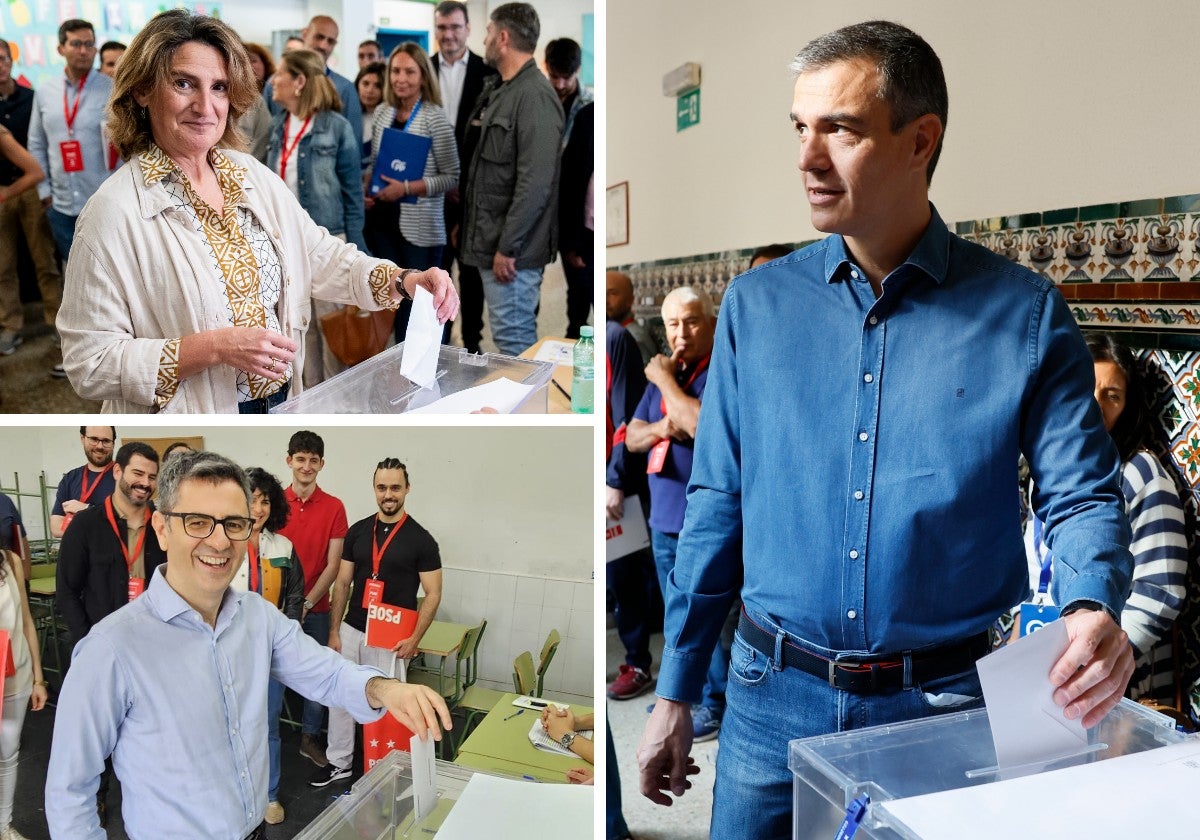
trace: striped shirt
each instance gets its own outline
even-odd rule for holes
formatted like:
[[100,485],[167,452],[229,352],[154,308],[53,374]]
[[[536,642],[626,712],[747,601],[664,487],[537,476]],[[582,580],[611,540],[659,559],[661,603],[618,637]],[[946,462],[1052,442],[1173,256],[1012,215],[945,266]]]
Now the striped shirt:
[[[431,138],[432,145],[425,169],[426,196],[418,197],[416,204],[400,202],[400,232],[409,243],[423,247],[446,244],[443,195],[458,184],[460,165],[453,127],[442,107],[423,101],[409,128],[410,133]],[[394,128],[396,109],[390,106],[381,105],[376,109],[372,132],[371,152],[367,167],[368,171],[373,171],[384,128]]]

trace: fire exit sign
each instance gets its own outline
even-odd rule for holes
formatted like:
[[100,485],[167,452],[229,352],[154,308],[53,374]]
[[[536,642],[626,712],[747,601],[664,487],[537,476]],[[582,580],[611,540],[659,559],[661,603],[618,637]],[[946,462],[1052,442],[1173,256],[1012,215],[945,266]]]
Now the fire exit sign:
[[677,133],[700,123],[700,88],[677,97]]

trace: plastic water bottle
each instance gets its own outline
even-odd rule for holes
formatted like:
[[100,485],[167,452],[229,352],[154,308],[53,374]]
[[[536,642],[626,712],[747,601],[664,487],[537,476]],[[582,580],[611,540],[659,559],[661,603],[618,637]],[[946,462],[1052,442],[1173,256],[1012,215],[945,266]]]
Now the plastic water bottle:
[[593,413],[595,365],[594,329],[589,326],[581,326],[580,337],[573,348],[573,375],[571,399],[571,409],[573,413]]

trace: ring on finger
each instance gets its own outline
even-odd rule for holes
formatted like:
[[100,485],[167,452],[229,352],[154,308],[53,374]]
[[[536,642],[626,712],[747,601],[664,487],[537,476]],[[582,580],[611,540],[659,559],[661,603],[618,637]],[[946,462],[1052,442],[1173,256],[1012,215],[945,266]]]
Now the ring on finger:
[[270,357],[270,365],[269,369],[272,373],[276,372],[276,367],[277,361],[274,357]]

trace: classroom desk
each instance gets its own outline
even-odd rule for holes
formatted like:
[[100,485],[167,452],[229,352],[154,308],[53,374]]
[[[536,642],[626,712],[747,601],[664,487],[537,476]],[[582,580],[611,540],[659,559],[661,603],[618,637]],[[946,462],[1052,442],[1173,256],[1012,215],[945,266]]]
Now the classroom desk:
[[437,669],[425,665],[419,669],[429,673],[437,673],[439,693],[444,693],[446,675],[445,668],[450,656],[458,651],[466,634],[473,626],[459,623],[433,620],[424,634],[418,647],[419,653],[440,657]]
[[[485,717],[462,745],[454,763],[473,769],[519,777],[529,776],[540,781],[566,783],[566,772],[573,768],[592,768],[585,760],[577,756],[568,757],[539,750],[530,743],[527,733],[540,712],[527,709],[518,716],[505,720],[520,708],[511,704],[518,694],[508,692]],[[579,717],[593,712],[592,708],[571,704],[570,709]]]
[[[571,390],[573,378],[573,368],[572,364],[560,365],[555,367],[551,383],[548,387],[548,414],[571,414],[569,394]],[[574,344],[574,340],[552,337],[544,337],[518,355],[520,359],[534,359],[544,343],[548,341],[553,341]],[[559,387],[554,387],[556,382]]]
[[56,594],[56,578],[52,576],[44,578],[34,578],[29,581],[29,589],[31,594],[52,597]]

